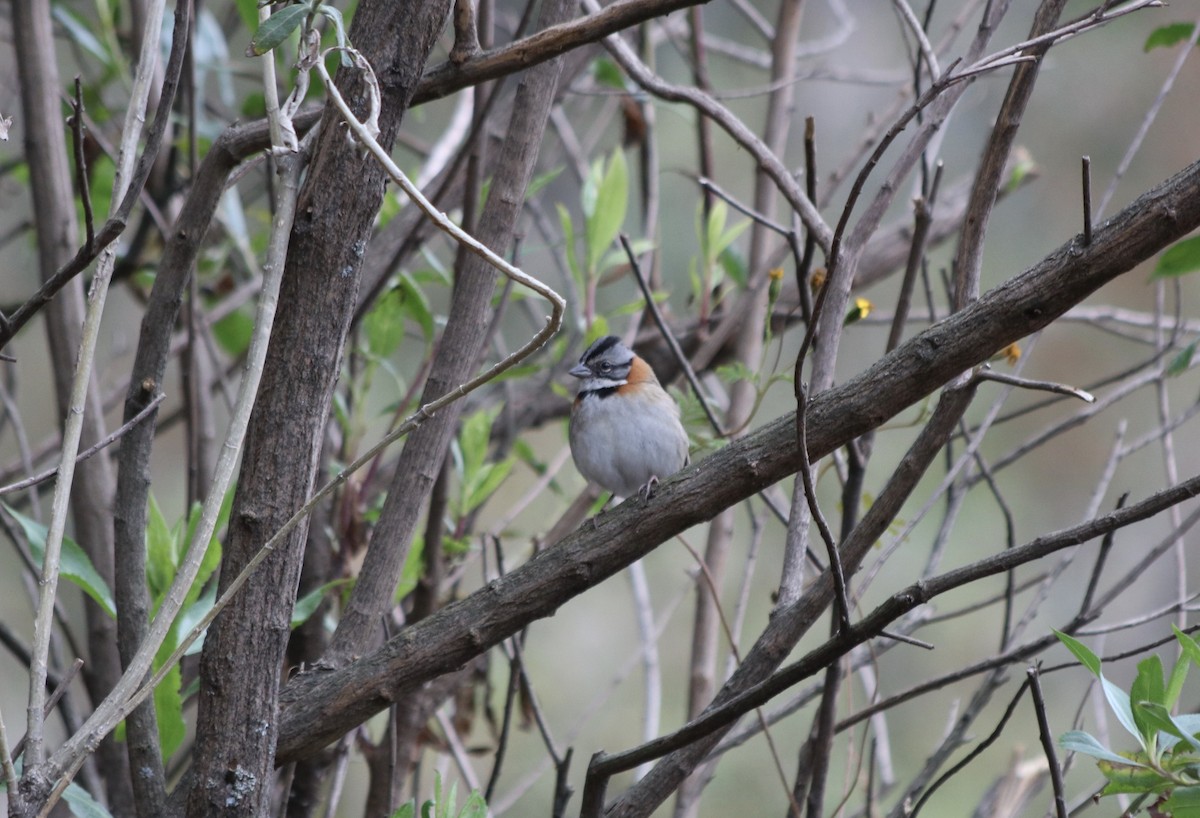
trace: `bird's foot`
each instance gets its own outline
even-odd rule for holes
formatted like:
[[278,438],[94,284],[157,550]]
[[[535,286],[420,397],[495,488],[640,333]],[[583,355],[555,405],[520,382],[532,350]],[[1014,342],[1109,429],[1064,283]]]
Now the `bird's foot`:
[[648,481],[639,489],[638,494],[640,503],[643,507],[646,506],[653,495],[655,487],[658,485],[658,477],[652,475]]

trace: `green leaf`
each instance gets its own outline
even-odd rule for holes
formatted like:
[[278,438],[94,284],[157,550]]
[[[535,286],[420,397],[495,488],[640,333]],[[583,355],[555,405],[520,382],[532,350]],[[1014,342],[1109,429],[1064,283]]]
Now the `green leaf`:
[[466,514],[473,511],[484,503],[499,487],[511,471],[514,464],[513,458],[507,458],[502,461],[484,466],[477,472],[475,478],[465,491],[464,505]]
[[1144,51],[1148,52],[1155,48],[1173,46],[1190,39],[1194,28],[1194,23],[1174,23],[1155,28],[1148,37],[1144,45]]
[[1165,373],[1167,377],[1176,377],[1189,369],[1195,354],[1199,342],[1194,341],[1179,353],[1171,362],[1166,369]]
[[1132,708],[1129,695],[1123,690],[1101,675],[1100,681],[1108,703],[1118,720],[1129,733],[1141,741],[1143,736],[1133,716]]
[[408,596],[416,587],[424,570],[424,541],[422,536],[415,537],[407,555],[393,599],[398,603]]
[[415,818],[415,807],[414,803],[410,802],[401,806],[390,815],[389,818]]
[[714,260],[732,244],[751,223],[748,219],[743,220],[736,223],[727,229],[725,227],[728,215],[727,205],[722,201],[718,201],[713,207],[709,215],[708,232],[706,244],[706,254],[710,259]]
[[53,19],[62,26],[71,40],[102,63],[108,66],[112,61],[112,56],[106,46],[93,34],[91,25],[85,22],[73,12],[66,8],[63,4],[56,3],[51,5],[51,14]]
[[484,818],[487,814],[488,808],[485,800],[478,790],[473,790],[462,809],[459,813],[458,818]]
[[1157,730],[1164,729],[1157,718],[1145,719],[1147,711],[1143,705],[1148,704],[1162,705],[1165,700],[1165,686],[1163,676],[1163,668],[1161,660],[1157,655],[1152,655],[1138,663],[1138,672],[1131,686],[1129,694],[1132,716],[1146,746],[1152,746]]
[[1067,634],[1052,629],[1057,638],[1067,647],[1076,658],[1082,664],[1097,678],[1101,678],[1101,660],[1086,647],[1083,643]]
[[245,310],[240,309],[232,312],[212,325],[213,334],[221,348],[232,357],[237,358],[241,357],[247,349],[253,333],[254,325],[253,319]]
[[363,319],[363,329],[369,351],[373,356],[381,358],[389,356],[395,351],[403,337],[405,325],[404,318],[406,296],[399,284],[379,297]]
[[1005,185],[1006,192],[1011,193],[1018,189],[1027,177],[1038,172],[1038,167],[1030,152],[1023,147],[1019,146],[1012,152],[1012,168],[1010,176]]
[[329,592],[343,587],[352,584],[353,580],[349,578],[342,578],[327,582],[307,593],[296,601],[291,618],[290,627],[294,629],[305,623],[315,612],[325,597]]
[[160,602],[172,583],[178,566],[178,558],[176,550],[176,539],[162,513],[152,492],[148,504],[146,531],[146,577],[155,607]]
[[246,51],[246,57],[262,56],[278,46],[299,27],[304,19],[309,13],[309,6],[303,3],[289,6],[273,14],[260,24]]
[[575,237],[572,219],[569,210],[561,203],[555,203],[566,246],[564,250],[569,269],[573,278],[579,285],[583,285],[582,271],[575,250]]
[[1200,665],[1200,645],[1189,635],[1185,633],[1177,627],[1172,625],[1173,630],[1182,650],[1183,655],[1190,659],[1193,664]]
[[[115,604],[111,592],[106,583],[96,571],[89,558],[82,548],[70,538],[63,535],[60,559],[60,576],[77,585],[103,609],[110,617],[115,617]],[[4,504],[4,508],[23,529],[35,563],[40,569],[44,564],[47,528]]]
[[[185,598],[185,606],[196,602],[205,585],[219,566],[223,547],[217,535],[225,530],[230,514],[237,484],[231,484],[226,493],[218,512],[213,535],[210,539],[195,579]],[[181,549],[186,549],[192,541],[202,513],[202,504],[195,502],[190,512],[186,532],[181,544]]]
[[1200,270],[1200,235],[1180,241],[1166,250],[1161,257],[1150,279],[1179,276]]
[[745,257],[734,248],[729,247],[719,255],[718,260],[726,275],[734,281],[740,288],[744,289],[748,285],[747,264]]
[[1101,792],[1101,796],[1125,793],[1149,793],[1164,790],[1170,787],[1170,782],[1159,773],[1141,764],[1131,764],[1127,758],[1123,764],[1115,764],[1105,760],[1097,761],[1097,767],[1108,782]]
[[1059,740],[1060,746],[1069,751],[1080,753],[1117,764],[1142,766],[1146,766],[1133,761],[1106,748],[1087,732],[1075,730],[1063,734]]
[[181,672],[177,663],[156,687],[153,695],[162,756],[165,764],[184,742],[187,730],[183,717],[183,702],[180,690],[182,682]]
[[1165,690],[1163,702],[1166,708],[1170,709],[1177,703],[1190,668],[1191,662],[1186,654],[1180,656],[1174,665]]
[[112,818],[112,816],[103,805],[98,802],[85,790],[75,783],[71,783],[64,792],[63,798],[75,818]]
[[[175,647],[206,616],[215,604],[216,598],[216,584],[214,583],[193,602],[182,610],[173,627],[175,635],[173,641]],[[187,649],[184,656],[198,655],[202,649],[206,633],[202,633]]]
[[1160,805],[1160,809],[1174,818],[1200,818],[1200,786],[1177,786],[1172,791],[1170,796]]
[[459,442],[463,458],[464,479],[469,479],[470,475],[479,469],[486,459],[490,438],[493,419],[496,413],[492,410],[485,409],[474,413],[464,420],[459,436]]
[[566,166],[560,165],[542,173],[534,176],[527,187],[525,196],[526,200],[532,199],[563,172]]
[[628,200],[628,173],[623,151],[619,148],[614,151],[595,193],[594,205],[589,212],[585,205],[586,220],[587,268],[590,275],[599,272],[599,263],[615,239],[624,221]]
[[419,325],[427,343],[432,341],[435,333],[435,320],[430,303],[423,289],[410,275],[402,272],[399,277],[397,287],[403,297],[403,302],[406,314]]
[[1157,728],[1166,734],[1185,741],[1196,751],[1200,751],[1200,744],[1187,726],[1176,719],[1162,704],[1150,702],[1138,702],[1135,708],[1135,714],[1140,712],[1143,718],[1154,723]]
[[619,90],[626,90],[626,86],[624,74],[614,61],[606,57],[602,57],[593,62],[593,77],[599,85]]

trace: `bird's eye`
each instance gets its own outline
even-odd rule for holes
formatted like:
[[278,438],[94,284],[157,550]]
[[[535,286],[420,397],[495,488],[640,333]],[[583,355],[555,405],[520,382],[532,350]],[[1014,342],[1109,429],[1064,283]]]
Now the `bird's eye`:
[[598,371],[602,373],[609,373],[612,369],[612,365],[607,362],[601,362],[598,366]]

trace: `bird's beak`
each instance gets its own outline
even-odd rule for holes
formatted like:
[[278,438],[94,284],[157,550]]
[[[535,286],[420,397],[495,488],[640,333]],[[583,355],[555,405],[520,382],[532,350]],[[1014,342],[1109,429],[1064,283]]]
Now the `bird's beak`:
[[571,376],[582,379],[592,376],[591,370],[584,364],[580,363],[568,371]]

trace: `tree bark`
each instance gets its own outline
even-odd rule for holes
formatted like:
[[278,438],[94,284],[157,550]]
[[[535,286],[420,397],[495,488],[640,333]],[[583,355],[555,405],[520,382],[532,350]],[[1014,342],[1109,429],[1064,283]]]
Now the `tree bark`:
[[[347,141],[334,107],[328,105],[312,164],[301,192],[279,303],[279,309],[258,399],[246,438],[246,448],[222,563],[221,590],[310,494],[357,291],[363,253],[384,194],[384,173],[375,161]],[[250,583],[210,628],[202,655],[194,782],[188,801],[188,816],[258,816],[266,812],[271,786],[277,723],[274,714],[307,530],[302,524],[261,567]],[[374,67],[382,90],[381,143],[390,148],[429,53],[445,21],[449,3],[444,0],[370,0],[358,6],[349,37]],[[364,110],[365,85],[354,71],[341,70],[337,83],[350,103]]]

